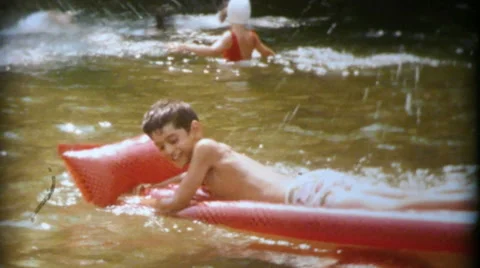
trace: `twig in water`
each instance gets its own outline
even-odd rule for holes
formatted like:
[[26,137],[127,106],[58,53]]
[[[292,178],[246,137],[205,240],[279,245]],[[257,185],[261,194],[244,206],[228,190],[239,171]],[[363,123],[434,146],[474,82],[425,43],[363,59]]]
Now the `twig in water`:
[[327,31],[327,34],[330,35],[336,26],[337,24],[334,22]]
[[[51,197],[55,189],[55,184],[56,180],[55,175],[52,175],[51,180],[52,178],[52,183],[48,195],[44,197],[44,198],[35,209],[34,213],[31,218],[31,221],[34,222],[36,216],[40,210]],[[49,168],[47,169],[51,172],[53,171]]]
[[289,111],[284,118],[283,122],[282,123],[279,127],[280,130],[282,128],[293,119],[297,112],[300,106],[300,104],[297,104],[297,105],[294,110],[293,110],[291,114],[290,113]]

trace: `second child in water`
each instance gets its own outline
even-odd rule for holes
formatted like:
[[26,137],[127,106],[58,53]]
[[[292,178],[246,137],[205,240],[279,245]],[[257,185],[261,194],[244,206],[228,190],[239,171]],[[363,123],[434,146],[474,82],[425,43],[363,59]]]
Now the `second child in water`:
[[210,46],[191,44],[180,44],[172,47],[171,52],[192,52],[200,56],[222,56],[228,61],[233,61],[248,60],[252,58],[253,51],[256,50],[260,53],[262,57],[266,57],[274,55],[274,51],[262,42],[257,34],[252,30],[246,28],[245,26],[250,18],[251,14],[251,8],[249,0],[230,0],[226,8],[222,9],[220,12],[220,19],[221,21],[225,20],[231,24],[230,29],[224,32],[220,38]]

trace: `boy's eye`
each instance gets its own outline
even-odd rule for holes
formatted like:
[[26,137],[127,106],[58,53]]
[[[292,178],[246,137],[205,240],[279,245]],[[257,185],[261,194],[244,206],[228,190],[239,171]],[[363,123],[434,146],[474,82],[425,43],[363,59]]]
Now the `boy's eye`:
[[170,144],[174,144],[177,143],[178,139],[177,138],[173,138],[168,141]]

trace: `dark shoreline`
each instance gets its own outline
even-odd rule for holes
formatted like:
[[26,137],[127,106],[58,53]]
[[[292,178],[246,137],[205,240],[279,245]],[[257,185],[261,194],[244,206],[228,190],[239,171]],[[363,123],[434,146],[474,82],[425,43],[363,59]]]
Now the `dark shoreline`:
[[[426,27],[430,25],[445,25],[462,28],[468,31],[476,31],[475,4],[472,0],[461,1],[457,0],[442,0],[438,1],[428,0],[421,1],[407,0],[303,0],[289,1],[267,0],[251,0],[253,12],[253,16],[283,16],[293,18],[327,16],[333,18],[340,23],[344,21],[348,22],[352,18],[357,22],[374,27],[380,26],[386,29],[398,29],[402,30]],[[173,1],[143,0],[132,1],[128,0],[75,0],[65,1],[43,0],[15,0],[1,2],[0,7],[2,18],[2,26],[13,17],[43,9],[57,9],[61,10],[74,9],[82,9],[88,12],[120,14],[130,13],[134,15],[137,13],[144,14],[152,12],[154,6]],[[181,4],[179,11],[185,13],[212,13],[220,7],[222,0],[174,0]]]

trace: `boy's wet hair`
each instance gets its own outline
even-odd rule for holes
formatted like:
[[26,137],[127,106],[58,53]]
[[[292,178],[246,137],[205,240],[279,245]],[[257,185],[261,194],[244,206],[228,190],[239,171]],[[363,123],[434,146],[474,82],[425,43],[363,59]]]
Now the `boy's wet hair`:
[[142,129],[145,134],[150,135],[157,129],[162,129],[166,124],[173,123],[174,128],[182,128],[189,132],[190,130],[192,120],[199,120],[197,114],[193,110],[189,104],[182,101],[167,99],[163,100],[159,100],[150,107],[149,111],[145,113],[142,124]]

